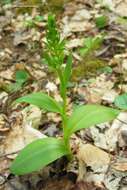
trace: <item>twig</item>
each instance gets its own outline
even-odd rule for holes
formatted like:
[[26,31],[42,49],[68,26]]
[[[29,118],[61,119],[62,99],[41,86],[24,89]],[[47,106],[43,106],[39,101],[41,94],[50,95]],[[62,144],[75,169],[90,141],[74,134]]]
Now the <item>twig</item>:
[[7,181],[7,182],[10,186],[12,188],[15,190],[21,190],[23,189],[19,189],[8,180]]
[[42,6],[42,4],[32,5],[26,5],[20,4],[22,5],[13,5],[12,8],[37,8],[41,6]]
[[127,125],[127,122],[121,120],[117,118],[116,120],[120,121],[122,123]]
[[1,155],[0,154],[0,158],[1,158],[15,154],[16,154],[20,151],[22,150],[20,148],[20,150],[10,153],[5,154]]
[[8,183],[10,187],[14,189],[15,190],[22,190],[20,189],[19,189],[14,185],[2,174],[0,174],[0,176],[2,176],[4,178],[5,182],[3,183]]

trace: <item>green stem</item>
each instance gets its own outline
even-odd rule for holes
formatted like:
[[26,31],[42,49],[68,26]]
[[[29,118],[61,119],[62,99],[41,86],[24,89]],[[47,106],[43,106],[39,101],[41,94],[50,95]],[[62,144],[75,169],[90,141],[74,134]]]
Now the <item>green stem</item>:
[[60,83],[60,93],[63,100],[64,102],[66,98],[66,91],[64,87],[64,79],[62,70],[59,68],[57,68],[57,73],[59,77]]
[[67,100],[66,89],[64,85],[64,81],[63,74],[61,70],[62,69],[58,69],[57,71],[60,81],[62,90],[61,95],[61,96],[63,100],[63,105],[62,103],[63,108],[62,119],[62,123],[64,138],[63,136],[65,145],[67,148],[69,153],[67,157],[68,157],[69,161],[72,157],[72,155],[70,145],[69,138],[66,138],[65,134],[67,119]]

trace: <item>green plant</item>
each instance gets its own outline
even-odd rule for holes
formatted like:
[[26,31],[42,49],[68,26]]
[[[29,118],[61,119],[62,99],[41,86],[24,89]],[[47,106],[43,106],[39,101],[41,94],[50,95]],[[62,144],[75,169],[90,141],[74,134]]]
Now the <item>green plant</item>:
[[87,56],[88,57],[94,53],[95,51],[96,50],[100,48],[103,42],[104,38],[104,36],[102,35],[98,35],[94,37],[89,37],[85,38],[84,43],[82,48],[80,48],[80,53],[81,55],[86,57]]
[[102,68],[98,71],[101,73],[110,74],[112,74],[113,70],[110,66],[106,66]]
[[[24,102],[32,104],[38,106],[38,107],[47,111],[59,113],[61,117],[63,130],[63,138],[51,138],[49,137],[42,139],[37,140],[26,146],[19,154],[14,161],[11,167],[11,172],[15,174],[20,175],[32,172],[38,170],[43,167],[61,157],[65,155],[70,159],[72,155],[69,141],[72,134],[79,130],[92,126],[96,124],[105,122],[114,119],[119,113],[119,111],[114,109],[98,105],[91,105],[79,106],[74,110],[70,116],[68,116],[67,111],[67,88],[69,80],[71,75],[72,67],[72,55],[65,56],[65,41],[60,39],[60,35],[57,29],[54,16],[50,15],[48,17],[48,24],[47,28],[45,56],[45,61],[48,65],[50,67],[57,73],[60,81],[60,94],[62,98],[62,102],[58,102],[54,99],[46,94],[41,92],[33,93],[20,98],[15,101],[19,103]],[[65,60],[67,61],[64,69],[63,65]]]
[[9,4],[13,2],[13,0],[1,0],[1,3],[5,5],[5,4]]
[[27,81],[29,77],[29,74],[24,70],[18,70],[17,72],[16,70],[15,77],[15,83],[13,83],[8,86],[8,90],[11,92],[15,92],[21,89]]
[[29,28],[33,28],[37,26],[37,24],[43,21],[44,19],[44,17],[39,15],[38,15],[33,18],[28,19],[24,21],[24,26]]
[[120,16],[118,17],[117,17],[115,22],[118,24],[122,25],[127,26],[127,18],[125,16],[125,18]]
[[110,4],[113,4],[109,2],[111,1],[98,0],[96,0],[96,3],[100,4],[101,7],[109,11],[112,11],[112,5]]
[[107,16],[102,15],[102,16],[97,17],[95,20],[96,25],[99,29],[103,29],[104,28],[108,25],[108,20]]
[[105,66],[106,62],[98,57],[96,55],[96,51],[101,48],[101,47],[103,43],[104,38],[104,34],[102,35],[103,34],[92,37],[88,37],[84,39],[84,41],[83,45],[79,50],[79,52],[81,56],[81,62],[76,66],[78,67],[73,68],[73,73],[72,80],[75,81],[76,81],[88,76],[92,76],[96,74],[98,70],[99,70]]
[[115,106],[123,110],[127,110],[127,93],[125,93],[116,97],[114,102]]

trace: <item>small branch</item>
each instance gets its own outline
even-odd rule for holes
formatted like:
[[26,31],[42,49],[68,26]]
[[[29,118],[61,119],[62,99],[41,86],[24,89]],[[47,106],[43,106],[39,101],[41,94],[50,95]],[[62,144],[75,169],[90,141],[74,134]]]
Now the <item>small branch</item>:
[[6,157],[11,155],[16,154],[20,151],[22,150],[19,150],[14,152],[1,155],[0,154],[0,158]]
[[117,118],[116,120],[120,121],[122,123],[127,125],[127,122],[121,120]]
[[0,174],[1,177],[4,178],[5,182],[4,180],[4,184],[7,183],[8,183],[11,188],[15,190],[22,190],[20,189],[16,189],[18,188],[14,186],[3,174]]
[[40,8],[38,7],[42,6],[42,4],[32,5],[26,5],[20,4],[22,5],[13,5],[12,8]]

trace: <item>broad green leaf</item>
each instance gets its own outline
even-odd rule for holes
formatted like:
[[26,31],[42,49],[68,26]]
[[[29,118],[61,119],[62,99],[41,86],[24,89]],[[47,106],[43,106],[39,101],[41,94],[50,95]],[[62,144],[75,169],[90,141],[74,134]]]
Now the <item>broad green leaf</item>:
[[44,109],[48,111],[60,113],[62,112],[62,109],[59,103],[55,101],[52,97],[48,96],[48,95],[41,92],[39,92],[35,93],[29,94],[20,98],[15,101],[18,103],[25,102],[31,104],[32,104],[39,107],[39,108]]
[[120,111],[115,109],[110,108],[98,105],[84,105],[86,106],[81,106],[76,109],[72,114],[69,119],[67,123],[67,127],[65,133],[67,139],[73,133],[84,128],[87,128],[94,125],[106,122],[112,120],[118,115]]
[[115,102],[114,102],[117,107],[121,109],[127,110],[127,93],[125,93],[121,95],[117,97],[116,96]]
[[42,168],[59,158],[63,156],[68,154],[67,150],[62,140],[61,139],[51,138],[50,137],[48,138],[40,139],[35,141],[28,145],[21,151],[12,164],[10,169],[12,173],[17,175],[21,175],[33,172],[34,171],[36,171]]
[[72,55],[69,55],[66,66],[64,71],[64,75],[63,73],[65,85],[66,87],[68,83],[71,75],[72,67]]

